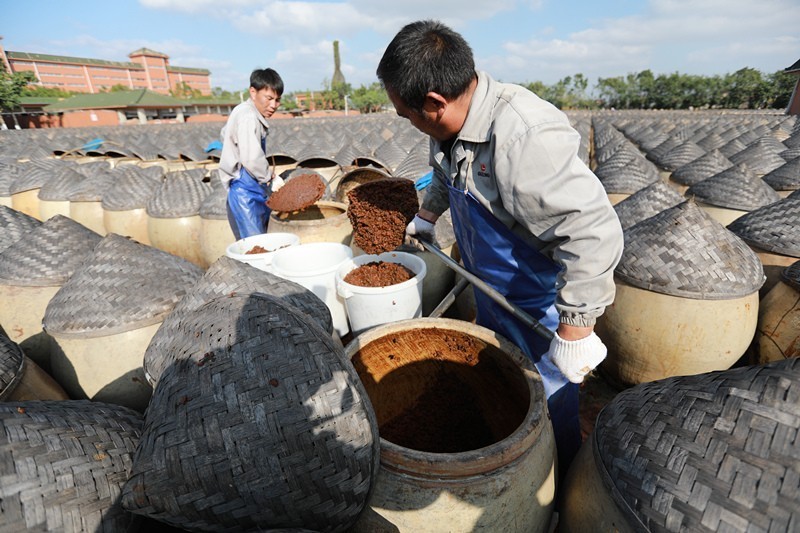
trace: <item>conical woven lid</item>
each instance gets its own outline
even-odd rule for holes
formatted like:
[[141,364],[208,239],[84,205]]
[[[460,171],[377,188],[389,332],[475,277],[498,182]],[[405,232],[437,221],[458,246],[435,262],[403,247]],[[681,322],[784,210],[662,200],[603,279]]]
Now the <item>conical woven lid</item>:
[[728,229],[736,234],[749,244],[774,253],[796,257],[800,257],[800,196],[786,198],[774,203],[747,213],[728,225]]
[[[747,146],[744,150],[730,156],[729,159],[735,164],[745,163],[756,175],[761,176],[783,165],[786,161],[778,154],[786,148],[778,141],[771,137],[764,137]],[[778,143],[779,147],[776,147],[773,143]]]
[[74,190],[79,184],[87,179],[85,175],[70,167],[59,169],[49,181],[43,184],[38,194],[39,200],[52,201],[67,201],[72,190]]
[[31,164],[23,167],[23,170],[10,185],[9,190],[10,194],[16,194],[40,188],[54,176],[56,169],[47,167],[42,167]]
[[0,330],[0,401],[4,400],[16,387],[23,376],[23,370],[25,362],[24,354],[21,348]]
[[209,194],[204,198],[199,210],[200,217],[205,219],[222,220],[227,220],[227,203],[228,189],[222,185],[220,181],[215,179],[210,183],[214,183]]
[[602,160],[598,158],[598,163],[593,172],[601,179],[612,176],[618,173],[623,169],[634,159],[641,156],[635,148],[628,144],[620,147],[609,156]]
[[158,323],[172,310],[175,305],[202,274],[202,270],[184,259],[115,234],[109,234],[96,246],[94,251],[50,300],[43,319],[43,327],[49,333],[63,336],[84,338],[111,335],[136,329]]
[[383,167],[393,172],[401,162],[407,157],[408,153],[398,144],[393,139],[389,139],[375,149],[375,156],[381,163]]
[[425,140],[411,149],[405,159],[398,165],[393,173],[393,176],[406,178],[415,181],[432,170],[429,160],[429,141]]
[[0,255],[0,283],[23,286],[61,286],[87,258],[101,238],[98,234],[67,217],[56,215],[27,233],[19,240],[5,249]]
[[[182,318],[168,349],[181,355],[162,374],[148,408],[145,427],[122,498],[124,508],[188,530],[270,530],[274,528],[299,528],[320,531],[347,531],[364,508],[378,469],[379,441],[377,421],[361,380],[340,346],[334,343],[329,335],[296,308],[266,294],[238,294],[214,299]],[[220,505],[202,505],[215,500]]]
[[2,253],[6,248],[19,240],[29,232],[35,228],[41,225],[40,221],[28,215],[7,206],[0,205],[0,253]]
[[800,490],[786,490],[786,480],[797,480],[797,433],[800,428],[800,359],[788,359],[773,363],[661,380],[640,385],[621,392],[598,415],[592,441],[594,464],[618,511],[624,514],[630,531],[793,531],[800,506]]
[[198,179],[198,173],[189,171],[181,171],[168,173],[163,182],[147,203],[146,210],[149,216],[159,218],[178,218],[198,215],[203,201],[211,191],[211,185],[202,181],[202,175]]
[[777,192],[756,175],[744,164],[738,164],[711,177],[697,183],[688,188],[685,196],[714,206],[745,211],[749,211],[779,201],[780,197]]
[[777,191],[790,191],[800,189],[800,157],[787,162],[774,170],[763,176],[763,180],[774,189]]
[[70,190],[67,195],[67,199],[71,202],[100,202],[105,192],[113,186],[116,176],[109,170],[105,170],[93,173],[84,180],[77,183]]
[[739,238],[689,200],[670,208],[627,229],[624,233],[625,244],[622,258],[615,271],[617,277],[628,284],[644,289],[669,295],[705,300],[733,299],[745,296],[757,291],[765,281],[762,264],[757,255]]
[[724,145],[727,141],[720,136],[718,132],[712,131],[702,138],[697,140],[696,143],[702,148],[708,152],[719,148]]
[[117,532],[138,531],[141,524],[137,517],[123,510],[120,501],[122,487],[130,470],[135,449],[139,441],[143,420],[141,414],[122,406],[86,400],[0,402],[0,455],[3,467],[3,529],[7,531],[72,531]]
[[718,150],[714,149],[693,161],[679,167],[670,174],[670,179],[683,185],[690,186],[698,182],[715,175],[733,166],[733,164]]
[[101,204],[103,209],[111,211],[122,211],[145,208],[148,201],[154,194],[161,184],[161,179],[145,173],[125,171],[121,171],[116,176],[113,182],[103,194]]
[[747,148],[747,145],[738,138],[733,138],[723,145],[718,148],[721,153],[730,159],[732,157],[736,154]]
[[24,165],[16,163],[2,163],[0,166],[0,196],[11,196],[11,189],[12,185],[16,180],[24,171]]
[[642,157],[637,156],[632,159],[622,168],[618,171],[602,178],[600,180],[607,194],[632,194],[659,180],[657,170],[654,165]]
[[293,282],[255,268],[248,264],[223,256],[213,263],[205,273],[180,301],[166,318],[150,342],[144,357],[145,374],[153,387],[163,372],[179,354],[166,349],[177,327],[186,315],[196,310],[214,298],[232,294],[244,295],[254,293],[263,293],[279,299],[295,307],[305,314],[325,331],[332,333],[333,329],[330,311],[323,301],[309,290]]
[[643,220],[685,201],[685,198],[672,188],[659,180],[617,203],[614,207],[623,229],[624,230]]
[[800,292],[800,260],[787,267],[781,272],[781,278],[784,282],[793,287]]
[[658,160],[659,165],[668,170],[672,171],[704,155],[706,151],[695,143],[690,141],[685,141],[671,149]]

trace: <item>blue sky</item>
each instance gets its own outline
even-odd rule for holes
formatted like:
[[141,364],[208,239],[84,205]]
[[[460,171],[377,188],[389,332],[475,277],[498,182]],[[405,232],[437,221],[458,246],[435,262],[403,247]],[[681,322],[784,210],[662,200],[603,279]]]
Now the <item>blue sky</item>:
[[474,50],[477,67],[504,81],[553,83],[576,72],[586,75],[592,87],[599,77],[614,77],[649,69],[655,73],[726,74],[748,66],[767,74],[787,68],[800,58],[800,0],[614,0],[610,1],[530,0],[362,0],[318,1],[222,0],[79,0],[73,1],[5,0],[0,32],[5,50],[127,61],[129,53],[143,46],[168,54],[172,65],[210,69],[212,85],[229,90],[245,89],[253,68],[273,67],[283,76],[287,92],[320,89],[333,75],[333,40],[339,40],[343,74],[354,88],[377,81],[374,72],[384,47],[405,23],[426,18],[439,19],[463,34]]

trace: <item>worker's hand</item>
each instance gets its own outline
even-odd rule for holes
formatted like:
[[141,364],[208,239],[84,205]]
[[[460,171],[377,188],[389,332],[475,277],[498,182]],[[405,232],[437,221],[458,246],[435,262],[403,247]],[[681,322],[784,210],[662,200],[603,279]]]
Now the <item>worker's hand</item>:
[[272,193],[277,192],[280,188],[284,186],[285,182],[280,176],[274,175],[273,176],[270,182],[270,188]]
[[573,383],[581,383],[586,375],[599,365],[605,358],[607,354],[607,348],[595,333],[591,332],[587,337],[572,341],[564,340],[556,332],[549,347],[549,357],[569,381]]
[[434,241],[434,223],[428,221],[417,215],[410,221],[406,228],[404,242],[424,252],[423,246],[419,243],[418,238],[421,238],[429,242]]

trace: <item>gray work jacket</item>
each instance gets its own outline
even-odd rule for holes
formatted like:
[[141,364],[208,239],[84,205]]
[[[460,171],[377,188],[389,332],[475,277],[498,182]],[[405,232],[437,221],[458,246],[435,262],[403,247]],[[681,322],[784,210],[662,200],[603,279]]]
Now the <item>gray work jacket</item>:
[[234,108],[221,132],[221,140],[223,144],[220,160],[218,174],[223,184],[227,186],[230,181],[239,177],[239,171],[242,166],[260,183],[267,183],[271,178],[271,173],[262,143],[266,143],[269,129],[267,121],[256,108],[250,98]]
[[539,250],[563,268],[558,277],[556,305],[563,323],[578,326],[591,326],[613,300],[615,293],[613,273],[622,253],[623,239],[621,225],[600,181],[577,155],[580,138],[561,111],[521,86],[497,82],[485,73],[479,71],[477,87],[471,101],[467,118],[448,155],[443,153],[442,144],[432,138],[430,148],[434,178],[421,206],[439,215],[448,208],[448,185],[467,190],[502,223],[531,246]]

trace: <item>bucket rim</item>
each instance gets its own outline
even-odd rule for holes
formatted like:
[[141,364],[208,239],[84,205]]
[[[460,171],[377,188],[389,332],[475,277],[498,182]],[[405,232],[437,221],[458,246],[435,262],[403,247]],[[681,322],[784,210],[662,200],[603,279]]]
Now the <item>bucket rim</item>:
[[[344,261],[338,268],[336,272],[337,289],[341,285],[340,295],[345,296],[342,292],[371,295],[391,293],[401,291],[422,283],[427,273],[427,266],[424,260],[411,253],[394,251],[377,254],[363,254]],[[413,270],[415,275],[411,278],[400,283],[381,287],[366,287],[351,284],[343,280],[348,273],[358,267],[373,261],[390,262],[402,264]],[[392,259],[408,259],[417,266],[418,270],[411,267],[401,261],[392,261]]]
[[239,245],[246,249],[247,244],[251,243],[255,244],[259,244],[264,241],[276,240],[280,242],[286,241],[289,246],[300,244],[300,239],[298,235],[287,232],[276,232],[274,233],[266,233],[254,235],[240,239],[230,244],[226,248],[226,255],[233,259],[246,262],[251,262],[265,259],[278,251],[278,249],[270,250],[266,252],[257,254],[248,254],[236,251]]
[[[297,245],[284,248],[275,251],[272,257],[272,267],[275,274],[283,277],[287,276],[301,278],[314,277],[335,272],[343,262],[353,257],[351,247],[340,243],[330,242],[312,242],[310,243],[301,243]],[[319,267],[318,264],[312,266],[316,268],[305,270],[290,270],[281,265],[281,262],[286,260],[285,258],[293,254],[302,254],[313,248],[319,248],[321,252],[327,249],[341,252],[343,256],[336,264],[324,267]]]

